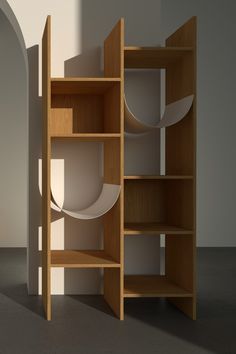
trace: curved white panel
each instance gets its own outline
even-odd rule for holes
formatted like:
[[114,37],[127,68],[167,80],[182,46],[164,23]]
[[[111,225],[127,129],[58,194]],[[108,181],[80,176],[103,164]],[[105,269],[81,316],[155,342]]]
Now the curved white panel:
[[70,211],[66,209],[62,208],[62,211],[68,215],[75,218],[82,219],[92,219],[97,218],[105,214],[106,213],[113,207],[117,200],[119,196],[120,192],[120,185],[108,184],[103,184],[102,192],[101,193],[97,200],[90,206],[88,208],[76,211]]
[[[38,186],[41,197],[42,195],[42,159],[39,159],[38,162]],[[53,195],[51,195],[51,207],[52,209],[57,211],[60,212],[61,210],[56,204],[54,200]]]
[[165,111],[162,118],[158,124],[154,126],[146,124],[142,122],[136,117],[134,115],[130,110],[127,104],[126,98],[124,96],[124,105],[125,125],[125,129],[126,133],[133,134],[141,134],[156,129],[158,129],[170,126],[178,122],[183,118],[184,118],[189,111],[192,105],[193,101],[194,95],[190,95],[181,99],[166,106]]

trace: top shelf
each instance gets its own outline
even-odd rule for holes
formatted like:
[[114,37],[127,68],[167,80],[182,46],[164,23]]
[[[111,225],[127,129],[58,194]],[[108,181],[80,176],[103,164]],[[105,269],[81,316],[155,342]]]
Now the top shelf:
[[181,59],[188,54],[193,52],[193,47],[143,47],[125,46],[124,49],[124,64],[125,68],[141,68],[146,69],[161,68],[165,68],[172,64]]
[[101,77],[97,78],[77,77],[63,77],[61,78],[51,78],[51,93],[54,94],[103,94],[109,89],[118,84],[122,80],[119,78],[107,78]]

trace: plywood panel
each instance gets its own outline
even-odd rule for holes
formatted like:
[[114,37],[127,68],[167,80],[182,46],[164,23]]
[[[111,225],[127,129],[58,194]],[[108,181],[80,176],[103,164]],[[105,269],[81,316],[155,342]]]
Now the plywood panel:
[[125,297],[173,297],[171,296],[180,297],[190,297],[192,296],[191,292],[190,292],[185,289],[180,287],[174,283],[169,280],[166,276],[154,275],[125,275],[124,294]]
[[[185,198],[189,205],[189,210],[185,215],[181,214],[176,207],[172,209],[170,217],[174,220],[178,217],[183,217],[186,223],[193,228],[193,234],[191,237],[181,236],[178,237],[169,235],[166,239],[166,274],[169,279],[179,285],[185,287],[194,294],[192,299],[178,299],[174,298],[170,300],[173,303],[181,310],[190,317],[196,319],[196,215],[196,117],[196,18],[193,17],[166,40],[167,47],[185,46],[189,46],[193,48],[192,52],[187,55],[179,62],[167,68],[166,73],[166,104],[170,103],[187,95],[194,94],[194,100],[192,108],[186,117],[179,123],[166,129],[166,174],[188,174],[193,176],[192,185],[185,192]],[[174,215],[174,209],[176,209],[176,213]]]
[[126,180],[124,189],[125,195],[125,223],[151,223],[149,222],[161,223],[165,222],[166,218],[166,209],[165,186],[165,180]]
[[52,108],[51,113],[50,124],[51,134],[56,135],[61,134],[84,133],[104,133],[104,102],[103,95],[65,95],[61,94],[59,95],[52,95],[52,99],[51,104]]
[[50,80],[51,51],[50,47],[51,27],[51,19],[48,15],[42,41],[42,85],[43,107],[43,130],[42,153],[42,229],[42,292],[43,304],[47,320],[51,320],[51,298],[50,293],[51,289],[50,274],[50,265],[51,261],[50,256],[50,224],[51,220],[50,197],[51,197],[50,190],[50,159],[51,151],[50,140],[49,123],[51,99]]
[[124,37],[124,20],[122,17],[118,22],[104,42],[104,73],[105,77],[118,77],[123,79],[124,73],[124,61],[123,57]]
[[104,218],[104,249],[116,259],[120,261],[120,270],[108,269],[104,269],[104,297],[109,305],[122,321],[124,317],[123,292],[124,252],[123,233],[123,190],[124,160],[123,156],[124,152],[124,110],[123,105],[124,83],[124,56],[123,52],[124,42],[124,21],[122,18],[116,25],[104,42],[104,73],[105,77],[116,77],[120,79],[120,86],[117,85],[105,95],[105,131],[109,130],[121,133],[119,141],[115,140],[105,142],[104,147],[104,180],[110,183],[116,183],[121,185],[121,190],[119,200]]

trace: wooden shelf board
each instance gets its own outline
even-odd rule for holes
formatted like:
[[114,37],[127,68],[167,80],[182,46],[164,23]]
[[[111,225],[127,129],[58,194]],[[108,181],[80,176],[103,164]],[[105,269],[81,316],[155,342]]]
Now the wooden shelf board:
[[183,57],[187,54],[193,52],[193,47],[140,47],[128,46],[124,48],[124,62],[125,68],[163,68],[167,67]]
[[51,138],[71,139],[70,138],[74,139],[78,139],[86,141],[91,141],[96,140],[94,141],[100,140],[104,141],[102,140],[116,139],[121,137],[121,134],[117,133],[74,133],[70,134],[53,134],[52,133]]
[[181,180],[186,179],[193,179],[193,176],[189,175],[127,175],[123,177],[125,178],[123,179],[128,180],[144,180],[151,179],[149,180],[157,179],[164,180],[181,179]]
[[124,281],[124,297],[128,298],[147,297],[192,297],[191,293],[182,288],[168,280],[167,276],[153,275],[126,275]]
[[62,95],[70,94],[104,94],[108,89],[113,87],[121,82],[121,78],[89,78],[81,77],[83,78],[67,77],[63,78],[51,78],[51,94],[64,94]]
[[185,235],[189,235],[193,234],[193,230],[188,230],[174,226],[165,224],[156,223],[152,222],[154,223],[125,223],[124,230],[124,234],[127,235],[133,235],[148,234],[159,235],[157,234]]
[[78,268],[119,268],[120,264],[114,261],[111,256],[107,254],[102,250],[52,250],[51,253],[51,267]]

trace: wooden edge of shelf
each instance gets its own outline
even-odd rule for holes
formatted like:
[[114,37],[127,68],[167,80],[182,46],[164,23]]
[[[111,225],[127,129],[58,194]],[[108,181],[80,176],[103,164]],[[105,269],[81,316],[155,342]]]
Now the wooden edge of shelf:
[[192,47],[177,47],[179,46],[173,47],[157,47],[149,47],[131,46],[125,46],[124,49],[124,51],[159,51],[171,51],[169,52],[176,51],[192,51],[195,49]]
[[126,180],[177,180],[175,179],[184,180],[189,180],[193,179],[193,176],[189,175],[125,175],[124,178]]
[[64,77],[52,77],[51,80],[51,82],[77,82],[84,83],[82,82],[94,83],[92,82],[96,83],[103,82],[101,83],[108,82],[120,82],[121,80],[121,78],[117,77],[118,78],[102,77]]
[[124,298],[130,298],[153,297],[170,297],[177,298],[175,297],[188,298],[193,297],[192,293],[186,290],[169,280],[166,276],[160,275],[125,275],[124,280],[124,295],[123,293]]
[[121,134],[119,133],[110,133],[112,134],[106,133],[74,133],[70,134],[51,134],[50,137],[53,138],[61,138],[65,139],[70,138],[86,139],[97,140],[104,140],[116,138],[116,139],[121,137]]
[[51,250],[51,267],[74,268],[120,268],[120,263],[117,262],[109,255],[103,250]]
[[191,235],[195,233],[193,232],[195,231],[169,225],[167,225],[155,223],[125,223],[124,228],[124,235],[158,235],[162,234],[169,235]]

